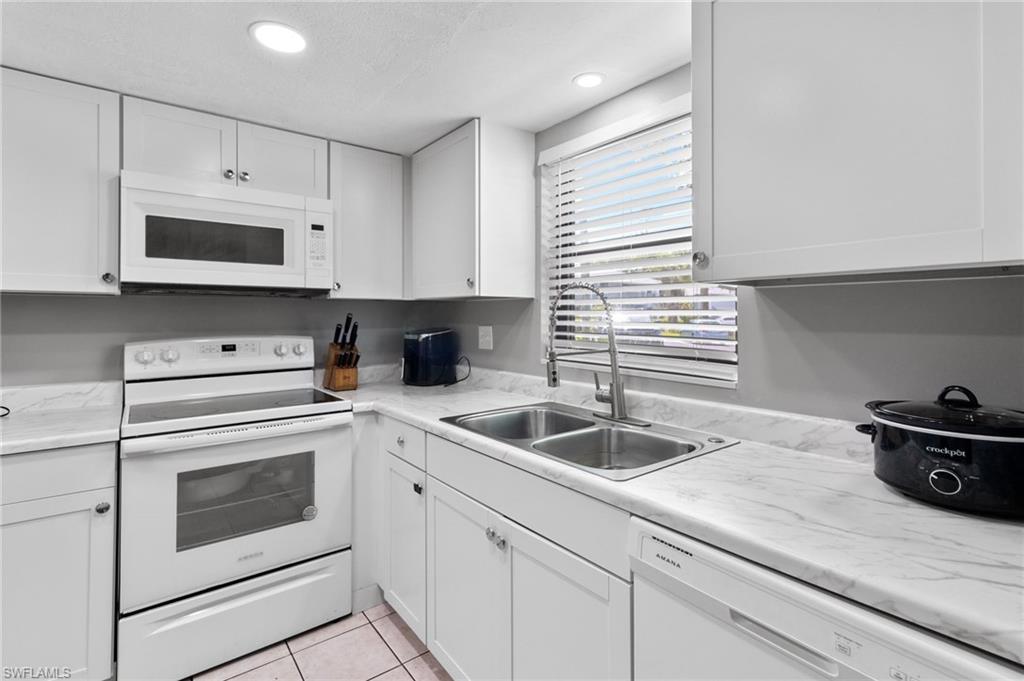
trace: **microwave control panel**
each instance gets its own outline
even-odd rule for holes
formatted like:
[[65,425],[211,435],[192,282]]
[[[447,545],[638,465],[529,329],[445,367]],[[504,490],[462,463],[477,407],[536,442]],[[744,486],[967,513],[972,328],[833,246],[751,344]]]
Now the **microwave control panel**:
[[325,206],[326,210],[316,210],[310,204],[317,200],[307,198],[306,223],[306,251],[307,255],[306,272],[306,288],[329,289],[333,287],[333,227],[330,206]]

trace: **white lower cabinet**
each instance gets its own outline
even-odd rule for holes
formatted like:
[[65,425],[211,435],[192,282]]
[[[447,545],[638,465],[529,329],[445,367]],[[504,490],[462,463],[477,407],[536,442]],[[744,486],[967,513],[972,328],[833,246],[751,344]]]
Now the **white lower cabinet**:
[[629,584],[609,574],[549,541],[513,523],[507,522],[507,535],[510,558],[512,605],[512,676],[516,679],[629,679],[631,674],[631,594]]
[[498,681],[512,678],[511,595],[508,552],[499,548],[496,541],[489,539],[488,530],[498,533],[503,530],[501,516],[431,477],[427,487],[427,566],[428,648],[451,675],[457,678]]
[[394,455],[384,452],[385,470],[383,521],[384,533],[382,584],[385,599],[419,638],[426,640],[426,503],[424,492],[426,481],[425,473]]
[[630,675],[630,585],[480,504],[432,477],[427,480],[427,579],[428,647],[449,673],[460,679],[628,679]]
[[2,643],[0,653],[5,674],[20,672],[27,678],[108,679],[112,674],[112,660],[114,601],[115,511],[116,489],[110,487],[36,499],[0,506],[0,545],[3,553],[0,586]]

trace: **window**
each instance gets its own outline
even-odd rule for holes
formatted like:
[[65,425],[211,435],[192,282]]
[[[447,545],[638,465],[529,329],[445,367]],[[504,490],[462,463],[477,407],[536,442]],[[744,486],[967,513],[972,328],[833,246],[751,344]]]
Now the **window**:
[[[590,151],[545,164],[542,168],[542,215],[546,244],[544,266],[548,305],[562,287],[575,282],[594,285],[610,300],[621,364],[628,373],[734,387],[737,369],[737,316],[735,287],[691,281],[692,191],[690,116],[685,116]],[[555,348],[559,353],[608,348],[602,301],[584,289],[567,292],[560,302],[556,319]],[[606,354],[580,354],[561,361],[598,368],[609,364]],[[546,313],[543,318],[545,344],[548,331]]]

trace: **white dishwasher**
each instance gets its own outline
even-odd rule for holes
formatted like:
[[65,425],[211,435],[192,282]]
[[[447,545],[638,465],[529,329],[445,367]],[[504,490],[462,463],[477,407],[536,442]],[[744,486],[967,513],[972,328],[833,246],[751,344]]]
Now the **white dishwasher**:
[[630,534],[631,562],[634,578],[634,679],[671,679],[677,681],[787,681],[832,679],[894,681],[1007,681],[1024,679],[1020,670],[917,629],[651,523],[633,517]]

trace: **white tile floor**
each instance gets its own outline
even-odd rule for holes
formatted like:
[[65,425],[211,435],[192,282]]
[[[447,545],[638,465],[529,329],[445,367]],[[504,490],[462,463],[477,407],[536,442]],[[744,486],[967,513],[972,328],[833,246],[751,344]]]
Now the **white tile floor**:
[[355,681],[452,681],[449,676],[390,606],[383,604],[325,625],[193,677],[194,681]]

